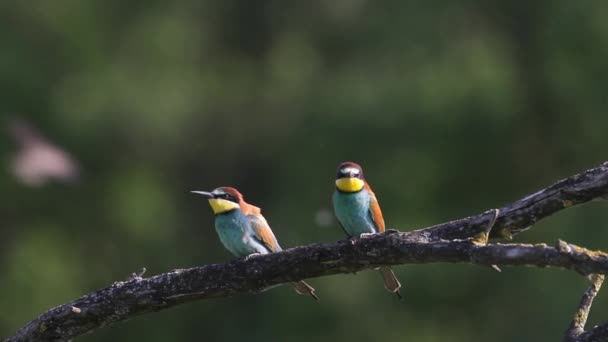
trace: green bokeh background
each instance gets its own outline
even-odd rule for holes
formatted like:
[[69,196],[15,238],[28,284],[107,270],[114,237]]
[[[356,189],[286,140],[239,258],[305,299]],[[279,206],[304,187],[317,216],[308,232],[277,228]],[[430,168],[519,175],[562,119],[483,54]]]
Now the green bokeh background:
[[[37,126],[48,138],[67,149],[81,165],[82,177],[76,185],[52,183],[40,188],[24,187],[9,171],[8,162],[15,146],[2,129],[0,142],[0,233],[0,336],[7,336],[43,311],[121,279],[145,266],[149,275],[174,269],[227,261],[232,257],[219,244],[208,205],[187,191],[229,185],[239,188],[250,202],[262,207],[283,247],[344,238],[338,225],[320,226],[314,217],[330,209],[335,167],[342,160],[360,161],[380,200],[389,227],[410,230],[469,215],[506,204],[562,178],[606,160],[608,116],[608,1],[373,1],[369,0],[307,1],[30,1],[3,1],[0,5],[0,110],[2,118],[17,114]],[[82,341],[467,341],[536,341],[561,339],[587,282],[572,272],[548,269],[504,268],[501,274],[477,266],[440,264],[395,267],[404,285],[406,300],[400,303],[383,290],[379,276],[372,272],[311,279],[322,301],[316,303],[283,287],[254,296],[248,295],[192,303],[104,328],[77,340]],[[559,238],[592,248],[605,249],[608,238],[606,203],[596,202],[561,212],[514,239],[521,242],[554,242]],[[591,325],[608,318],[608,297],[601,292],[590,316]]]

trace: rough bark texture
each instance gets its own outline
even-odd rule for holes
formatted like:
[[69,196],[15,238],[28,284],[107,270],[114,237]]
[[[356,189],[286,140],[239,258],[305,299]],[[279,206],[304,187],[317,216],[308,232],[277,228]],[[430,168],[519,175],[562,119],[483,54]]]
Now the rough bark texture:
[[584,329],[592,304],[600,289],[605,278],[603,274],[597,275],[590,275],[591,284],[582,296],[579,308],[576,312],[563,340],[565,342],[570,342],[577,341],[579,336],[584,333]]
[[[488,237],[508,237],[519,233],[539,220],[560,210],[608,195],[608,162],[598,167],[568,178],[498,210],[494,209],[475,216],[409,232],[390,231],[360,239],[316,244],[290,249],[283,252],[188,269],[177,270],[147,278],[135,277],[127,281],[119,282],[52,309],[27,324],[5,341],[65,341],[104,326],[142,314],[171,307],[178,304],[195,300],[231,296],[238,293],[257,293],[271,286],[292,281],[341,273],[350,273],[383,265],[434,263],[469,263],[487,266],[497,265],[555,267],[572,270],[584,275],[608,273],[608,253],[589,250],[561,241],[553,247],[542,244],[487,244]],[[601,326],[577,335],[580,341],[600,340],[608,335],[608,327]]]
[[608,342],[608,323],[604,323],[604,324],[597,326],[590,330],[579,335],[574,341],[579,342]]

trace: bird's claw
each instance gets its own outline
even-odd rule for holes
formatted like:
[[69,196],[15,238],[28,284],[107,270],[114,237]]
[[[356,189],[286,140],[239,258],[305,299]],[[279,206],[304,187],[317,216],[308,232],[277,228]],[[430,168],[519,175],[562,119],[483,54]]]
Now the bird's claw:
[[128,281],[132,281],[134,280],[139,281],[143,279],[142,277],[145,273],[147,268],[143,267],[142,268],[139,272],[135,272],[131,274],[127,280]]
[[250,260],[252,258],[254,258],[262,254],[260,253],[253,253],[249,255],[247,255],[244,259],[245,261]]

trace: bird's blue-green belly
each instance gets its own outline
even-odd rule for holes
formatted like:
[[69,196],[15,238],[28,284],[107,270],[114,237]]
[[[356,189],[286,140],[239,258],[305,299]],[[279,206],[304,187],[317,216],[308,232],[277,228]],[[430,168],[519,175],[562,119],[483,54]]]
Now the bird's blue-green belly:
[[215,226],[221,242],[230,252],[236,256],[246,256],[258,252],[254,243],[252,245],[251,237],[249,233],[249,223],[246,217],[240,211],[236,210],[225,214],[217,215],[215,219]]
[[334,210],[337,218],[347,233],[351,236],[358,236],[363,233],[374,233],[378,231],[371,217],[369,208],[370,202],[369,194],[364,190],[354,193],[345,193],[337,191],[334,193],[333,198]]

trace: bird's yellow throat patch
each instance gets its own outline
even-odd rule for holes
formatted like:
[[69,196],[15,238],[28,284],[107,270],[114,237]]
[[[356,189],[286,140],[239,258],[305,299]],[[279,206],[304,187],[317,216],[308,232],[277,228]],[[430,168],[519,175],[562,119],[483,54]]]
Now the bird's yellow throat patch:
[[358,178],[341,178],[336,180],[336,185],[339,190],[345,192],[357,192],[363,189],[364,185],[364,181]]
[[211,207],[214,213],[214,214],[218,214],[226,212],[240,207],[239,204],[228,200],[222,199],[213,198],[208,200]]

